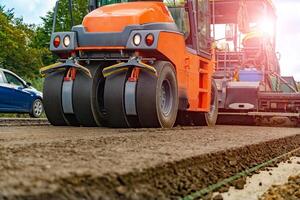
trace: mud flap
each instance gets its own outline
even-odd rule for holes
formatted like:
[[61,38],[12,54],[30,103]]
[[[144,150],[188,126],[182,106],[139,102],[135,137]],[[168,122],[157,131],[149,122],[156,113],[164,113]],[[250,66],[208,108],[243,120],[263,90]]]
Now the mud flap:
[[74,114],[73,105],[72,94],[73,96],[73,81],[71,80],[69,81],[65,81],[63,82],[62,93],[62,104],[63,110],[65,114]]
[[125,103],[125,107],[126,115],[132,115],[136,116],[137,115],[136,104],[136,90],[137,82],[135,81],[127,81],[125,85]]

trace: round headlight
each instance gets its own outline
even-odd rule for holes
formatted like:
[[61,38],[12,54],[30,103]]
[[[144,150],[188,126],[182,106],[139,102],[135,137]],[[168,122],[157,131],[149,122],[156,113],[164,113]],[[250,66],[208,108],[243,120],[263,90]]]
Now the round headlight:
[[137,34],[134,35],[133,40],[134,45],[136,46],[140,45],[142,38],[141,40],[141,35],[137,33]]
[[65,47],[68,47],[70,45],[71,41],[70,36],[68,35],[64,37],[63,42]]

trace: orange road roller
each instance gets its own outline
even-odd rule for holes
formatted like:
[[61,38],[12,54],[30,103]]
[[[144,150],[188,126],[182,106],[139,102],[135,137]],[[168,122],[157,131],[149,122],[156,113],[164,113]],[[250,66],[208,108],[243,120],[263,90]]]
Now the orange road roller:
[[58,63],[42,68],[41,73],[45,76],[44,91],[44,102],[45,112],[51,124],[57,126],[103,126],[115,128],[170,128],[176,125],[207,125],[211,126],[216,123],[218,112],[217,88],[212,78],[214,67],[214,54],[211,48],[210,24],[211,20],[209,2],[208,0],[166,1],[167,2],[151,1],[109,2],[105,1],[91,0],[89,4],[90,13],[85,16],[81,25],[75,25],[70,32],[52,32],[50,44],[50,50],[59,57]]

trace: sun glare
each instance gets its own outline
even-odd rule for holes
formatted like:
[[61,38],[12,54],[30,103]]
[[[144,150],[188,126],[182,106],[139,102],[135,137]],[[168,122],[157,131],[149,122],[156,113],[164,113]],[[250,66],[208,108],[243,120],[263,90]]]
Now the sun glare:
[[260,22],[258,23],[258,27],[260,31],[261,31],[265,34],[269,34],[267,35],[272,36],[274,35],[274,25],[273,21],[267,18],[265,18]]

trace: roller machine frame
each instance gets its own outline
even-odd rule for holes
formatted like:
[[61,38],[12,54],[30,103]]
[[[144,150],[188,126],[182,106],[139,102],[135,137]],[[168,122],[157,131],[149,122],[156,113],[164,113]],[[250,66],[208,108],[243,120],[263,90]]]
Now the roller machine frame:
[[[106,126],[115,128],[142,127],[158,127],[169,128],[177,124],[212,125],[216,123],[218,112],[217,89],[212,78],[214,66],[210,40],[210,13],[208,0],[198,1],[189,0],[184,3],[175,1],[169,2],[150,2],[146,1],[136,2],[112,2],[92,0],[89,4],[90,13],[83,20],[82,24],[73,26],[71,31],[61,32],[55,32],[56,22],[56,14],[60,3],[56,5],[53,28],[50,44],[50,50],[60,58],[59,62],[42,69],[41,73],[45,75],[44,94],[44,102],[45,112],[51,124],[58,126]],[[69,1],[70,12],[72,17],[72,2]]]

